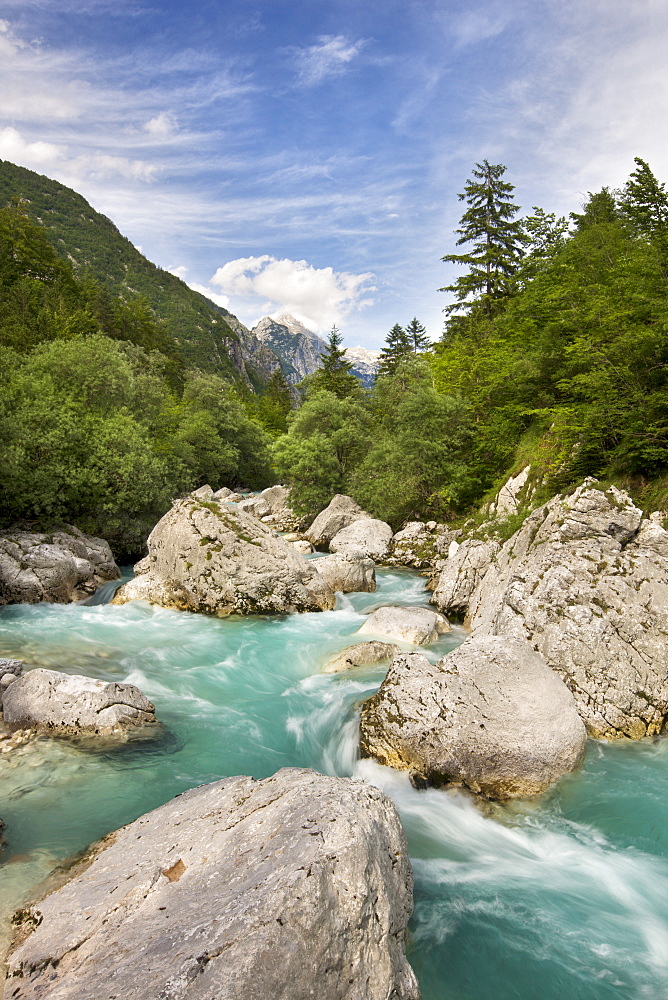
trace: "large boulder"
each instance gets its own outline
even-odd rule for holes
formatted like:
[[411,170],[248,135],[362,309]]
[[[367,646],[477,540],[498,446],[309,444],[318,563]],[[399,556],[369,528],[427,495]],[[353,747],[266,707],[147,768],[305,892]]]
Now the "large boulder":
[[3,722],[11,728],[30,728],[48,732],[71,732],[90,731],[98,733],[109,733],[130,726],[155,722],[154,706],[134,685],[104,681],[90,677],[71,675],[41,668],[37,668],[21,674],[4,691],[2,697]]
[[376,561],[383,561],[388,555],[393,534],[390,525],[380,520],[368,517],[364,517],[356,520],[339,531],[331,540],[329,544],[329,552],[342,554],[351,553],[360,553]]
[[350,496],[336,494],[325,509],[319,513],[304,535],[315,547],[322,548],[328,546],[333,537],[344,528],[359,518],[368,518],[369,516]]
[[371,640],[355,644],[346,648],[327,661],[323,668],[323,673],[336,673],[348,671],[356,667],[380,662],[391,659],[400,653],[402,649],[394,644]]
[[167,1000],[373,1000],[419,1000],[419,989],[404,952],[406,928],[412,907],[412,879],[404,835],[394,805],[375,787],[346,779],[326,777],[307,770],[286,769],[260,782],[247,777],[229,778],[190,790],[106,838],[93,862],[83,872],[39,902],[16,915],[20,941],[9,956],[8,972],[13,1000],[90,1000],[163,998]]
[[395,659],[378,693],[364,703],[361,715],[361,753],[387,765],[412,771],[424,783],[462,785],[487,797],[501,800],[538,794],[560,777],[577,766],[585,750],[586,732],[568,688],[526,642],[500,637],[469,639],[434,665],[421,653],[402,654]]
[[659,519],[646,519],[626,494],[614,487],[604,489],[589,481],[569,496],[554,498],[529,516],[519,531],[503,546],[472,597],[467,615],[474,636],[494,634],[518,637],[530,643],[568,684],[591,736],[637,738],[662,732],[668,711],[668,536]]
[[367,616],[362,626],[358,629],[358,633],[378,635],[416,645],[425,645],[436,641],[439,635],[452,631],[447,619],[442,615],[429,609],[417,606],[387,606],[378,609]]
[[495,540],[466,539],[460,544],[453,545],[452,554],[448,557],[436,579],[431,601],[443,614],[464,617],[474,590],[481,581],[501,547],[500,543]]
[[149,554],[135,569],[137,576],[116,593],[114,604],[141,598],[164,607],[214,614],[264,614],[332,609],[335,602],[334,594],[310,562],[253,516],[230,506],[189,496],[177,502],[155,527],[148,539]]
[[65,603],[82,600],[91,595],[102,583],[120,578],[120,572],[114,560],[108,543],[102,539],[87,535],[71,525],[66,529],[47,533],[9,529],[0,533],[0,605],[11,603],[36,603],[40,602]]
[[314,566],[331,590],[345,593],[352,592],[375,592],[376,586],[375,565],[372,559],[354,551],[349,554],[335,554],[314,560]]

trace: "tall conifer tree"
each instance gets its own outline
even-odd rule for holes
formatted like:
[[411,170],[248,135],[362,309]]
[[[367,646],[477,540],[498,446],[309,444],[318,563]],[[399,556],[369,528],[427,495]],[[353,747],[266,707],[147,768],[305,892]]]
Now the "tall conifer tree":
[[411,348],[415,354],[430,349],[431,343],[427,337],[425,328],[415,316],[406,327],[406,333],[411,344]]
[[481,303],[486,314],[491,316],[495,302],[509,295],[511,278],[519,266],[524,239],[521,223],[513,218],[520,209],[513,201],[514,186],[502,179],[507,167],[500,164],[494,165],[485,160],[474,167],[472,179],[467,181],[464,191],[458,195],[459,199],[467,202],[469,206],[459,222],[457,245],[473,244],[468,253],[445,255],[441,260],[466,266],[469,271],[450,285],[438,290],[455,292],[457,302],[445,309],[448,314]]
[[377,377],[393,375],[400,361],[410,355],[413,349],[410,337],[406,330],[399,324],[395,324],[387,335],[384,347],[381,349]]
[[345,350],[341,346],[343,339],[335,324],[328,338],[327,350],[322,356],[322,363],[320,368],[312,375],[308,377],[308,391],[325,390],[333,393],[341,399],[359,394],[360,390],[360,384],[358,380],[352,373],[352,364],[345,359]]

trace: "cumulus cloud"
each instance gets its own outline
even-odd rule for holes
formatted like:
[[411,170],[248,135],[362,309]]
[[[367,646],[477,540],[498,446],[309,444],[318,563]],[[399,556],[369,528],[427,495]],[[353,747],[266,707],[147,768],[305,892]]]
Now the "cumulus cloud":
[[358,55],[366,43],[364,39],[351,43],[343,35],[331,36],[320,36],[317,44],[297,50],[297,65],[300,81],[308,85],[315,85],[330,77],[338,75],[344,72]]
[[334,323],[340,323],[355,309],[371,304],[372,300],[367,296],[376,289],[370,283],[374,276],[370,273],[356,274],[334,271],[331,267],[315,268],[304,260],[278,259],[269,255],[242,258],[229,262],[215,272],[210,283],[226,295],[262,305],[262,312],[277,312],[291,314],[307,326],[319,330],[327,329]]

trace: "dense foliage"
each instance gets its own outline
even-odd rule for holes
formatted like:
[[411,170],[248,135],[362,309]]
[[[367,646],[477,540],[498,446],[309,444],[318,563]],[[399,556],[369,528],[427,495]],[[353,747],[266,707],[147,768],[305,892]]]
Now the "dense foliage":
[[185,369],[176,344],[141,299],[119,300],[91,280],[79,281],[49,244],[43,228],[32,223],[18,204],[0,210],[0,347],[4,389],[0,397],[0,507],[3,523],[53,524],[64,521],[109,539],[119,554],[137,552],[148,532],[178,494],[208,482],[215,486],[243,484],[253,488],[267,485],[271,480],[265,432],[251,419],[231,384],[215,374]]
[[[468,205],[460,226],[458,243],[472,242],[470,253],[446,256],[469,270],[448,289],[454,293],[442,340],[430,352],[416,339],[417,321],[405,329],[397,323],[388,334],[377,384],[363,404],[369,420],[363,423],[359,402],[352,422],[363,451],[351,449],[345,466],[332,464],[329,479],[323,472],[332,455],[331,443],[314,427],[307,431],[298,414],[278,449],[280,473],[295,485],[302,508],[336,490],[350,493],[370,512],[396,525],[414,516],[449,517],[466,512],[525,464],[530,464],[540,498],[591,475],[622,481],[642,498],[657,483],[668,483],[668,194],[644,161],[639,159],[624,190],[594,192],[569,222],[539,208],[520,220],[502,165],[478,164],[461,197]],[[313,479],[319,453],[323,478],[316,490]],[[301,456],[291,467],[284,456]]]

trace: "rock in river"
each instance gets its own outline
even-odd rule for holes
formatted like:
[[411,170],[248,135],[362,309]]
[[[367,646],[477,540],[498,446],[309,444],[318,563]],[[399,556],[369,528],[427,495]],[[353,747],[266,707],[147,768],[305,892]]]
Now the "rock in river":
[[538,794],[561,776],[577,766],[584,752],[587,735],[571,694],[563,682],[524,641],[499,637],[471,638],[434,665],[420,652],[396,656],[378,693],[364,703],[361,715],[361,747],[363,755],[400,769],[409,770],[427,782],[435,784],[455,783],[490,798],[501,800]]
[[333,553],[345,554],[358,552],[377,561],[383,561],[388,555],[393,534],[390,525],[380,520],[368,517],[364,517],[355,520],[336,534],[329,543],[329,550]]
[[394,644],[375,641],[368,641],[355,644],[346,648],[327,661],[323,669],[323,673],[335,673],[347,671],[355,667],[380,662],[391,659],[400,653],[402,649]]
[[429,644],[435,641],[439,635],[452,631],[447,619],[442,615],[429,609],[417,606],[388,606],[377,609],[368,616],[357,632],[379,635],[417,645]]
[[369,518],[368,514],[348,495],[336,494],[325,509],[319,513],[304,535],[314,546],[322,548],[326,547],[335,535],[345,527],[360,518]]
[[139,575],[118,591],[112,603],[124,603],[140,598],[165,607],[213,614],[267,614],[300,611],[328,610],[334,607],[334,594],[310,562],[252,515],[215,501],[203,501],[191,495],[177,502],[155,527],[148,539],[149,555],[134,569]]
[[313,565],[322,576],[331,590],[345,593],[354,592],[375,592],[376,586],[375,565],[372,559],[354,551],[350,553],[325,556],[314,561]]
[[356,1000],[419,1000],[419,989],[404,952],[405,931],[412,907],[412,879],[404,835],[394,806],[377,788],[347,779],[326,777],[307,770],[286,769],[260,782],[247,777],[229,778],[188,791],[107,838],[91,865],[69,882],[17,916],[20,940],[8,959],[12,1000],[148,1000]]
[[133,725],[155,722],[154,707],[135,685],[109,682],[85,676],[71,675],[37,667],[22,674],[3,691],[2,698],[4,723],[12,729],[26,727],[48,732],[78,732],[83,731],[107,733]]

